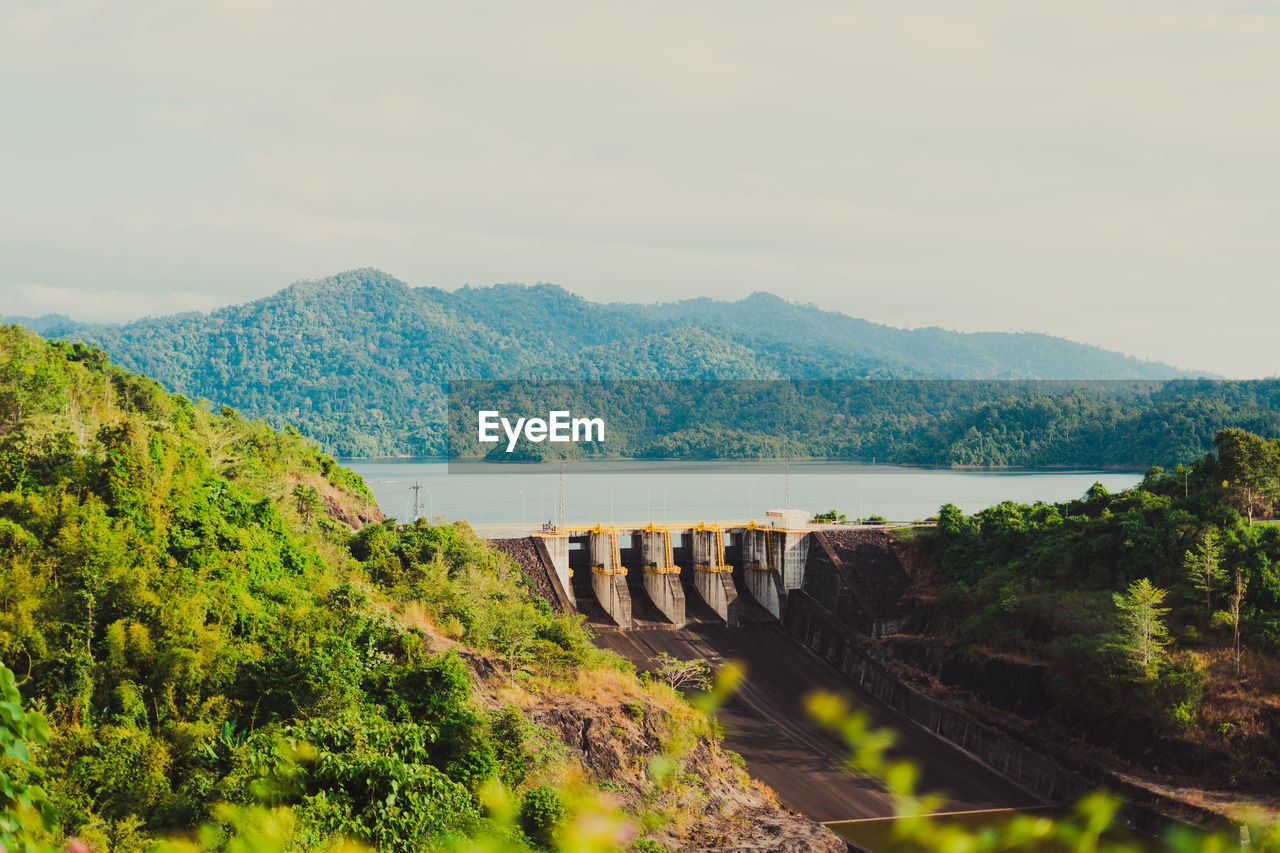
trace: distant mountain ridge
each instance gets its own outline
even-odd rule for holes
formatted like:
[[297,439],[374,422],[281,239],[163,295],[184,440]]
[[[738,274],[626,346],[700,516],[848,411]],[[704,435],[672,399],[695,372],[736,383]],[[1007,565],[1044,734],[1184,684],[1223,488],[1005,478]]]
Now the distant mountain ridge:
[[1194,375],[1167,365],[1037,333],[963,333],[934,328],[903,330],[759,293],[731,302],[700,298],[661,304],[594,303],[552,284],[465,287],[455,291],[411,286],[378,270],[365,268],[322,279],[299,281],[269,297],[203,314],[191,312],[115,325],[80,324],[58,315],[18,320],[42,335],[94,342],[125,367],[158,378],[174,391],[223,403],[275,423],[288,422],[325,443],[333,452],[352,455],[395,455],[435,452],[442,418],[442,382],[468,378],[639,378],[652,379],[875,378],[1170,379]]

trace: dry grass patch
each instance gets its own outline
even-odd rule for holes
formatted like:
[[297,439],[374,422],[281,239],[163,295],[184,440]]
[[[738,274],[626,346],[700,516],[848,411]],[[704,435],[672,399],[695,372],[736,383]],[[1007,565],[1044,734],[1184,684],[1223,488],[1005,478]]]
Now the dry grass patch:
[[609,667],[589,667],[583,666],[578,669],[574,678],[570,680],[570,692],[575,696],[600,705],[619,705],[629,699],[634,699],[641,695],[642,689],[634,674]]
[[458,633],[449,626],[442,626],[437,623],[435,615],[420,602],[415,600],[411,600],[402,603],[397,610],[392,611],[397,619],[406,627],[417,629],[430,639],[433,652],[445,651],[457,645]]

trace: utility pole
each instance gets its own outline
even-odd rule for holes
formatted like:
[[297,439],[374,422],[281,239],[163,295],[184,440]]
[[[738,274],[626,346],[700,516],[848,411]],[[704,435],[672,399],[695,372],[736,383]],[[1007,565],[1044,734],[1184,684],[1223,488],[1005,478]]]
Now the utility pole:
[[785,506],[788,511],[791,507],[791,492],[790,471],[789,460],[784,465],[785,491]]
[[412,517],[411,521],[416,521],[420,515],[420,506],[419,493],[422,486],[420,481],[414,483],[410,488],[414,493],[414,497]]
[[562,529],[565,523],[565,463],[562,459],[560,466],[559,506],[559,524]]

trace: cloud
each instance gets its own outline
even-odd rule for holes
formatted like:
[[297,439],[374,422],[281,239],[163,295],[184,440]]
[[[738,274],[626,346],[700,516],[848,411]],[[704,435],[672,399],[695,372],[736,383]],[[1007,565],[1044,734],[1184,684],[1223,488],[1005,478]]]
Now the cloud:
[[[1280,373],[1266,318],[1279,307],[1269,272],[1280,263],[1280,119],[1270,105],[1280,70],[1280,19],[1271,7],[1199,0],[969,4],[814,3],[785,8],[759,2],[651,3],[558,2],[493,10],[460,3],[219,2],[204,4],[54,0],[38,5],[0,1],[0,106],[21,131],[0,139],[0,279],[135,294],[131,304],[147,304],[147,292],[206,293],[215,301],[253,298],[299,278],[375,264],[418,284],[550,280],[597,299],[672,299],[694,294],[732,298],[761,288],[892,324],[977,329],[1032,328],[1225,374]],[[1205,304],[1248,297],[1256,308],[1229,324],[1205,324]]]
[[126,321],[146,316],[156,316],[189,311],[207,311],[221,304],[220,300],[211,293],[171,290],[147,292],[108,288],[81,289],[26,282],[3,284],[7,297],[4,305],[5,313],[12,316],[38,317],[47,314],[62,314],[74,319],[110,322]]

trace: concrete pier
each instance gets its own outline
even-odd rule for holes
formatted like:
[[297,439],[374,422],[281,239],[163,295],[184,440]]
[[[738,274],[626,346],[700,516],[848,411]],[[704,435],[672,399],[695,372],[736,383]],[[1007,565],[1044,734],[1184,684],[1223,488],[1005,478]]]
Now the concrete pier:
[[782,587],[779,574],[757,563],[752,563],[745,566],[741,576],[743,584],[749,595],[779,621],[783,618],[783,606],[787,593]]
[[723,566],[714,569],[694,568],[694,583],[695,589],[705,602],[731,627],[739,626],[739,610],[737,589],[733,579],[731,567]]
[[630,629],[632,625],[631,599],[626,580],[626,569],[621,564],[616,530],[598,526],[590,531],[588,541],[592,572],[591,585],[597,599],[606,612],[622,630]]
[[781,568],[784,588],[789,592],[804,587],[805,573],[810,543],[809,532],[802,530],[781,530],[774,535],[780,534],[782,551]]
[[731,568],[725,563],[724,530],[700,525],[692,530],[693,574],[694,588],[707,605],[713,609],[730,626],[737,626],[739,622],[737,601],[738,595]]
[[783,618],[787,589],[782,568],[785,562],[786,548],[786,531],[750,526],[740,533],[740,547],[743,570],[739,575],[751,597],[779,620]]
[[644,575],[643,587],[652,602],[676,628],[686,625],[686,603],[684,591],[680,579],[680,569],[673,560],[670,530],[655,528],[652,524],[641,532],[641,544]]

